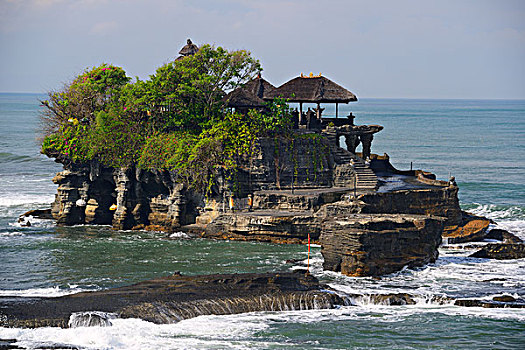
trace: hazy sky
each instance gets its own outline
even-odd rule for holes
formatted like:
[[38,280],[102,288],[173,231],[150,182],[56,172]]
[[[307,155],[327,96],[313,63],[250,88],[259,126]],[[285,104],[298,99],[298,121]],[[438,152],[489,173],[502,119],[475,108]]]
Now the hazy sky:
[[230,49],[247,49],[261,61],[264,69],[263,76],[277,86],[302,73],[320,72],[352,91],[359,97],[436,98],[525,98],[525,1],[483,0],[396,1],[306,0],[216,0],[0,0],[0,92],[41,92],[58,88],[86,68],[105,62],[124,67],[129,76],[145,79],[162,64],[174,59],[188,37],[197,44],[210,43]]

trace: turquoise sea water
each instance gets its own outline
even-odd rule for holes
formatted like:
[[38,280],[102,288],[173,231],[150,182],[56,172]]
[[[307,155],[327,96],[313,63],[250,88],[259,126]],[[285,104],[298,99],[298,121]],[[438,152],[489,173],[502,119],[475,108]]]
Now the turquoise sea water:
[[[321,271],[322,258],[319,247],[314,247],[312,273],[325,283],[343,292],[371,293],[406,292],[418,296],[418,304],[409,306],[382,306],[360,301],[359,305],[337,309],[200,317],[171,325],[155,325],[141,320],[115,320],[113,327],[68,329],[46,328],[33,330],[0,328],[0,339],[18,338],[18,345],[30,348],[50,346],[72,346],[84,349],[207,348],[316,349],[521,349],[525,343],[525,310],[466,308],[436,304],[431,301],[433,296],[489,298],[496,294],[506,293],[525,298],[525,260],[494,261],[466,257],[470,252],[443,247],[436,263],[417,270],[407,270],[379,279],[346,277],[336,273]],[[178,271],[187,274],[250,272],[286,270],[295,267],[285,261],[289,259],[307,259],[304,246],[186,239],[177,235],[136,231],[117,232],[104,227],[85,226],[59,229],[48,221],[34,221],[30,229],[16,225],[17,216],[30,209],[47,208],[57,190],[51,179],[62,167],[39,153],[38,94],[0,94],[0,295],[55,296],[128,284]],[[364,99],[357,103],[338,108],[341,116],[352,110],[358,124],[380,124],[386,128],[374,137],[372,151],[379,154],[388,153],[398,169],[418,168],[434,172],[442,180],[454,175],[459,185],[461,205],[467,210],[493,218],[499,225],[525,239],[525,101],[406,100]]]

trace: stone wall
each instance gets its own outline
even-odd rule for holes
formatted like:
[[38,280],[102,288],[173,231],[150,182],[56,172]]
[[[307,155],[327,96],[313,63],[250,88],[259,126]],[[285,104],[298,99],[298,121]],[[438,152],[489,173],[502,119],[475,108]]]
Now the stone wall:
[[303,138],[299,137],[294,140],[282,139],[277,140],[269,139],[259,139],[255,146],[255,156],[250,167],[251,171],[250,187],[252,191],[291,188],[293,182],[294,188],[308,188],[331,187],[333,183],[333,172],[334,162],[330,147],[327,140],[316,141],[308,137]]

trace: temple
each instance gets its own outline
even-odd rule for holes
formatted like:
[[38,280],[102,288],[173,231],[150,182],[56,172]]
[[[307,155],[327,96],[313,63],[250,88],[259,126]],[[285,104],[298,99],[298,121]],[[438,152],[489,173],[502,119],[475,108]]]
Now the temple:
[[[448,181],[438,181],[433,174],[420,170],[398,170],[390,163],[388,155],[372,154],[373,136],[384,128],[379,125],[356,125],[354,115],[339,117],[339,105],[357,101],[355,94],[322,75],[300,75],[278,87],[258,76],[224,96],[223,105],[245,115],[252,109],[269,114],[268,102],[280,97],[299,106],[292,112],[294,136],[260,137],[254,140],[249,154],[233,175],[224,167],[214,167],[213,180],[205,191],[187,185],[175,170],[143,169],[136,167],[114,168],[102,165],[96,160],[84,163],[63,162],[65,170],[52,179],[59,187],[51,212],[58,225],[95,224],[111,225],[116,229],[148,229],[158,231],[183,231],[193,237],[217,239],[233,239],[280,243],[303,243],[311,239],[322,246],[323,268],[352,276],[374,276],[395,272],[407,267],[423,266],[436,260],[442,235],[448,239],[461,231],[463,235],[469,219],[462,213],[457,195],[458,188],[453,178]],[[200,49],[189,40],[180,52],[180,59],[196,54]],[[335,104],[335,116],[323,115],[326,104]],[[304,104],[316,106],[303,111]]]
[[189,56],[193,55],[199,51],[199,49],[197,45],[193,44],[192,40],[188,38],[187,40],[187,44],[179,51],[179,55],[181,55],[175,60],[179,60],[187,56]]
[[[347,160],[350,155],[354,164],[365,169],[370,162],[371,150],[373,135],[384,128],[379,125],[355,125],[355,116],[351,113],[343,118],[339,118],[338,104],[357,101],[356,95],[322,75],[314,75],[310,72],[310,75],[301,75],[276,88],[270,83],[264,79],[260,75],[226,95],[225,99],[227,106],[234,109],[240,113],[245,113],[251,109],[264,110],[267,103],[277,98],[285,98],[287,102],[299,104],[299,109],[292,110],[292,115],[294,122],[294,128],[301,132],[321,132],[338,150],[340,143],[340,138],[343,137],[346,148],[350,154],[346,155]],[[324,109],[321,104],[335,104],[335,117],[327,117],[323,116]],[[316,108],[303,111],[303,103],[316,104]],[[362,152],[357,157],[356,152],[358,145],[362,143]],[[373,174],[365,171],[369,177]],[[339,150],[340,156],[345,157]]]

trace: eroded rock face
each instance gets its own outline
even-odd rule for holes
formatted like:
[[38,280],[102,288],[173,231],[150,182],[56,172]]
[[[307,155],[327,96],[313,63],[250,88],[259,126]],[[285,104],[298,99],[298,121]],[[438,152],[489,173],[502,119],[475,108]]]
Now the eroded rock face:
[[52,213],[58,225],[93,224],[100,224],[111,225],[117,229],[143,228],[153,224],[156,228],[171,231],[193,220],[195,215],[187,207],[188,200],[185,186],[176,182],[173,175],[166,171],[145,171],[133,168],[123,168],[117,169],[104,167],[94,161],[87,164],[65,164],[65,170],[57,174],[53,180],[58,186],[57,192],[52,208]]
[[[225,180],[228,176],[220,169],[215,175],[216,183],[213,187],[213,194],[206,200],[199,189],[190,190],[179,181],[175,172],[159,170],[144,170],[133,168],[113,168],[102,166],[96,161],[80,164],[72,163],[58,156],[57,161],[62,162],[65,170],[57,174],[53,180],[58,186],[57,193],[52,212],[58,225],[99,224],[111,225],[116,229],[147,228],[168,231],[176,230],[182,225],[195,223],[198,216],[204,214],[199,223],[208,224],[219,214],[233,188],[236,188],[236,201],[245,204],[247,196],[258,191],[277,190],[283,188],[331,188],[333,180],[333,156],[326,140],[309,139],[307,134],[304,138],[298,138],[293,144],[288,140],[261,139],[257,141],[249,173],[241,169],[237,174],[235,185]],[[325,200],[330,193],[315,197],[295,197],[296,201],[263,195],[253,198],[262,208],[275,209],[272,205],[277,204],[296,211],[317,209]]]
[[251,188],[251,191],[291,188],[293,183],[296,188],[309,188],[332,187],[334,158],[327,140],[314,140],[305,133],[304,137],[297,138],[293,143],[285,139],[274,140],[262,138],[257,140],[255,147],[255,155],[250,165],[251,171],[251,178],[247,179],[244,187]]
[[[195,276],[184,276],[177,274],[167,277],[155,279],[128,286],[93,292],[84,292],[56,298],[0,298],[0,327],[43,327],[50,326],[67,328],[68,324],[73,326],[79,324],[88,325],[90,321],[95,325],[111,325],[110,317],[139,318],[156,323],[174,323],[181,320],[202,315],[217,314],[232,314],[256,311],[274,311],[331,308],[344,303],[336,294],[324,291],[316,278],[303,272],[284,272],[279,273],[245,274],[230,274]],[[79,320],[79,315],[87,316]]]
[[422,266],[435,261],[438,256],[438,247],[441,242],[441,234],[443,227],[443,218],[417,215],[361,214],[352,214],[344,217],[337,217],[332,220],[323,222],[322,233],[320,239],[324,259],[323,268],[327,270],[336,271],[351,276],[374,276],[386,274],[401,270],[404,266],[413,267]]
[[447,239],[447,243],[451,244],[469,242],[481,241],[486,238],[488,228],[491,222],[486,218],[473,215],[462,211],[462,219],[460,225],[452,225],[446,226],[443,233],[443,237]]
[[318,240],[322,229],[320,222],[310,213],[306,212],[258,211],[259,212],[233,213],[222,214],[206,227],[203,237],[225,239],[250,240],[263,241],[277,243],[301,243],[306,241],[309,233],[312,240]]
[[354,198],[351,196],[345,200],[340,201],[328,204],[322,207],[316,215],[320,216],[331,217],[340,216],[349,213],[374,214],[409,214],[435,216],[446,218],[445,225],[461,225],[462,221],[462,215],[457,194],[458,190],[457,186],[440,187],[436,187],[430,188],[394,191],[388,192],[379,192],[359,194]]
[[461,224],[462,216],[458,198],[458,186],[452,186],[423,189],[405,190],[382,193],[365,194],[358,199],[364,203],[361,213],[381,213],[396,214],[398,213],[437,216],[446,218],[445,225]]

